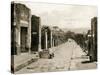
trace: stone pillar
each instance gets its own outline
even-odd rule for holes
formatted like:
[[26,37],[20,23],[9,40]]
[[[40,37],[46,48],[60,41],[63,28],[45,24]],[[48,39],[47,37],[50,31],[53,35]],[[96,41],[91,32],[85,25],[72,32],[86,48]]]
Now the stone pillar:
[[51,30],[50,41],[51,47],[52,49],[52,32]]
[[21,52],[20,47],[20,24],[17,24],[15,30],[15,47],[16,53],[18,56]]
[[47,37],[48,39],[47,35],[47,31],[45,29],[45,47],[46,51],[48,47],[48,43],[47,40],[48,42]]
[[40,21],[41,22],[39,17],[39,31],[38,36],[39,34],[39,38],[38,41],[39,39],[38,46],[38,51],[41,52],[42,51],[41,46],[41,25]]
[[54,47],[54,39],[52,39],[52,47]]
[[14,44],[15,48],[14,49],[16,53],[16,55],[19,55],[21,53],[20,46],[20,23],[19,18],[20,14],[17,14],[17,11],[15,10],[17,10],[15,6],[14,7],[14,17],[17,19],[14,19],[14,25],[13,23],[14,27],[14,42],[15,46]]
[[27,37],[28,35],[27,39],[28,49],[29,51],[27,52],[31,53],[31,11],[29,11],[29,22],[28,26],[29,24],[28,28],[28,32]]
[[21,52],[20,47],[21,46],[20,41],[21,40],[20,37],[20,29],[19,27],[18,33],[17,37],[18,35],[18,54],[22,53]]

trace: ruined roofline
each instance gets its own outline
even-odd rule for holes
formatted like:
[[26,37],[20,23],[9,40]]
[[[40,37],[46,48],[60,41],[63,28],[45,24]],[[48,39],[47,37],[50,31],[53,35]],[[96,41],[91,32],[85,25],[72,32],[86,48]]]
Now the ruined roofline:
[[29,10],[31,9],[29,8],[25,5],[26,4],[15,2],[16,1],[12,1],[11,4],[15,4],[21,6],[23,6]]
[[31,17],[40,18],[39,16],[35,15],[32,14]]

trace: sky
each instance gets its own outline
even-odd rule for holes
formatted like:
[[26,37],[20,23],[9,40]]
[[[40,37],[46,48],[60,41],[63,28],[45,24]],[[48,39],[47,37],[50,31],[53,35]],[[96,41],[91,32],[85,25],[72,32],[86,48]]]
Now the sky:
[[29,8],[31,9],[31,14],[34,15],[39,16],[41,19],[41,25],[56,26],[60,27],[61,28],[73,28],[71,29],[76,28],[90,28],[91,24],[91,18],[95,17],[96,15],[97,17],[97,7],[95,6],[91,6],[75,5],[59,4],[44,3],[40,3],[26,2],[19,2],[23,4],[24,4]]

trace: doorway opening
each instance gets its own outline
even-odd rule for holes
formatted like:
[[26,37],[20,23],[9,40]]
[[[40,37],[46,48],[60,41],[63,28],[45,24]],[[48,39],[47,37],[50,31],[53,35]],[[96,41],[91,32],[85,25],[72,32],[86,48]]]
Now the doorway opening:
[[21,38],[20,36],[21,40],[21,52],[28,52],[27,47],[27,27],[21,27]]

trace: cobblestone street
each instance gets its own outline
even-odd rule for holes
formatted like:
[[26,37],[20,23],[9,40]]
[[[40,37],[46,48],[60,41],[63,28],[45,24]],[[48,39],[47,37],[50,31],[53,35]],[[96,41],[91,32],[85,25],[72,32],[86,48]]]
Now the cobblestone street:
[[[54,71],[58,71],[73,70],[77,70],[77,68],[78,70],[77,64],[79,64],[82,62],[80,61],[90,60],[87,58],[83,58],[81,57],[85,55],[84,51],[83,53],[82,50],[78,44],[77,46],[77,43],[73,40],[69,39],[71,40],[67,40],[69,41],[55,48],[56,49],[54,53],[54,58],[52,59],[42,59],[42,58],[37,61],[18,71],[15,73],[25,73],[40,72],[45,72],[49,71],[49,72]],[[78,69],[82,69],[84,69],[82,67]],[[95,65],[94,65],[93,68],[97,66]],[[88,65],[91,66],[91,65],[92,64]],[[84,68],[87,69],[89,68]]]

